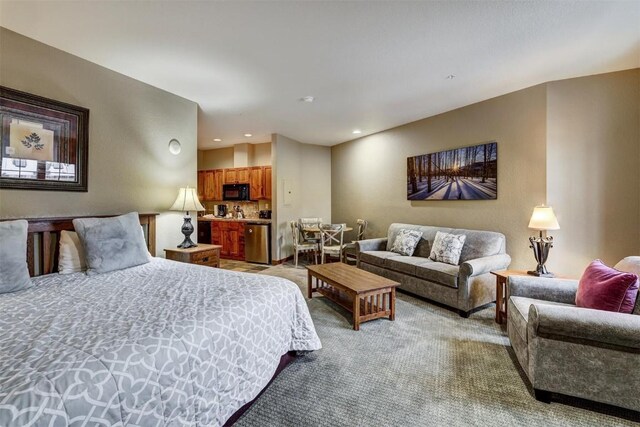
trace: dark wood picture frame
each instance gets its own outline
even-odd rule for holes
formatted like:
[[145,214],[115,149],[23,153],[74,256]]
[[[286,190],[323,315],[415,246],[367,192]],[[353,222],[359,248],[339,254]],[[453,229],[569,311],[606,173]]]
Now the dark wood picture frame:
[[[88,150],[89,128],[89,109],[0,86],[0,189],[11,189],[88,192]],[[41,133],[46,136],[46,140],[35,133],[25,136],[17,131],[12,135],[12,131],[22,126],[26,129],[41,129]],[[32,157],[16,151],[16,145],[20,151],[29,149],[41,157]]]

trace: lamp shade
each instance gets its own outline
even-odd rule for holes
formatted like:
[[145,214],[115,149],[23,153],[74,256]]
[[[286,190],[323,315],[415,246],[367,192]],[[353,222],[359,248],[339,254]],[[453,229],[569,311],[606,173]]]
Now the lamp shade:
[[184,212],[193,211],[204,211],[205,209],[203,205],[199,202],[195,188],[188,188],[180,188],[178,196],[175,201],[170,210],[175,211],[180,211]]
[[552,207],[543,205],[535,207],[528,226],[530,229],[539,230],[555,230],[560,229],[557,219],[553,211]]

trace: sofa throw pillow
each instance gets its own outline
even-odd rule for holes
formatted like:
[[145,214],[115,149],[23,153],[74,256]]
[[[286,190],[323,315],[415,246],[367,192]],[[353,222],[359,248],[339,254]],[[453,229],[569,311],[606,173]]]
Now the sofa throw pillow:
[[[640,256],[628,256],[623,259],[617,263],[614,267],[616,270],[635,274],[640,277]],[[633,314],[640,315],[640,288],[638,294],[636,298],[636,302]]]
[[13,221],[4,221],[0,222],[0,294],[5,293],[13,292],[29,288],[32,284],[28,269],[26,256],[27,252],[27,237],[28,223],[24,220],[17,220]]
[[616,312],[627,313],[632,313],[638,295],[639,279],[637,275],[632,273],[622,272],[604,265],[600,260],[594,260],[585,270],[579,282],[578,289],[576,295],[576,306],[586,308]]
[[59,247],[58,268],[58,272],[61,274],[70,274],[85,271],[86,269],[86,259],[84,250],[76,232],[70,231],[61,231]]
[[73,220],[73,224],[84,249],[87,267],[87,275],[98,274],[131,267],[147,263],[151,260],[143,237],[141,233],[138,213],[133,212],[125,215],[108,218],[82,218]]
[[397,235],[391,248],[391,252],[394,252],[403,255],[410,256],[412,255],[422,236],[423,232],[415,230],[403,229]]
[[458,265],[461,253],[466,239],[466,235],[457,235],[438,231],[435,237],[430,256],[433,261],[441,262],[453,265]]

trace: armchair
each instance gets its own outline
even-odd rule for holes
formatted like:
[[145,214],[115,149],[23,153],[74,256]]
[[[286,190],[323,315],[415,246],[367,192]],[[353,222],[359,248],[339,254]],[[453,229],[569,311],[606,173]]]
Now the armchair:
[[[569,280],[519,276],[509,276],[510,295],[507,324],[509,338],[517,358],[532,385],[536,399],[549,403],[552,393],[568,395],[640,411],[640,369],[640,298],[637,299],[633,313],[629,314],[575,307],[575,297],[578,286],[578,280]],[[637,273],[640,269],[640,257],[629,257],[617,264],[616,269]]]

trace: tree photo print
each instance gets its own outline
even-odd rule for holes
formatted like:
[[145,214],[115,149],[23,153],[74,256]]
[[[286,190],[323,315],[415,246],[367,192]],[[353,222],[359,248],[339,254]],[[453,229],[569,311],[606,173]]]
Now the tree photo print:
[[407,200],[488,200],[497,199],[497,142],[492,142],[484,144],[406,158],[407,160]]

